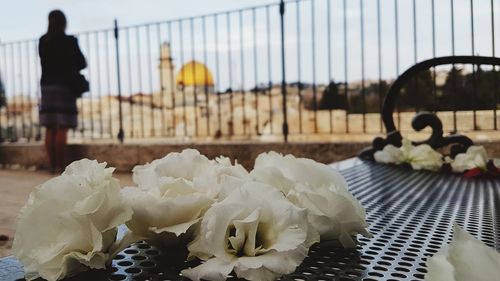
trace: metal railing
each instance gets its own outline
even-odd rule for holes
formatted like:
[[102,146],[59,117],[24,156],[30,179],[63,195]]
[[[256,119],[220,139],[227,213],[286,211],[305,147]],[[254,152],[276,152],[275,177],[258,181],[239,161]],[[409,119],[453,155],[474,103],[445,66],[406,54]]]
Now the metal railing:
[[[384,131],[380,115],[383,99],[389,85],[403,70],[424,59],[447,55],[471,55],[495,56],[498,51],[495,43],[500,7],[500,1],[490,0],[409,1],[389,0],[364,1],[330,0],[296,0],[212,14],[138,25],[119,27],[115,20],[115,28],[80,33],[76,34],[89,66],[82,72],[90,81],[91,90],[78,100],[79,126],[70,136],[76,140],[170,138],[211,139],[246,138],[259,139],[306,135],[358,133],[380,133]],[[399,131],[411,130],[410,121],[416,111],[426,110],[438,112],[447,131],[498,130],[498,68],[453,67],[436,68],[424,73],[403,91],[396,115]],[[38,124],[39,84],[40,71],[36,40],[0,43],[0,73],[6,92],[7,106],[0,108],[0,141],[39,140],[44,131]]]

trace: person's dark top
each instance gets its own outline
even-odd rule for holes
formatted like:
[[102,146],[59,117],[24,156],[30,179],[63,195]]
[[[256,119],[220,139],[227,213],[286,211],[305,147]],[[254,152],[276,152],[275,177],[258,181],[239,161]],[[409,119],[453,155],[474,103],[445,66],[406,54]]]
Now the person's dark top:
[[76,37],[63,34],[51,35],[50,38],[44,35],[39,39],[39,52],[42,70],[41,85],[61,85],[71,87],[72,82],[82,69],[84,69],[87,65],[86,61],[78,45],[78,42]]

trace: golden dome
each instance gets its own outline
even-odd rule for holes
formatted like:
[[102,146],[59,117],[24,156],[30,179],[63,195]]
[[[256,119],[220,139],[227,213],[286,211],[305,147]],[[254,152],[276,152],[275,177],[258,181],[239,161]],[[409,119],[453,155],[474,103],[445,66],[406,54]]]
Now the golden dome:
[[176,85],[193,86],[213,86],[214,84],[213,78],[211,73],[209,69],[203,64],[199,62],[195,61],[190,61],[182,66],[176,77]]

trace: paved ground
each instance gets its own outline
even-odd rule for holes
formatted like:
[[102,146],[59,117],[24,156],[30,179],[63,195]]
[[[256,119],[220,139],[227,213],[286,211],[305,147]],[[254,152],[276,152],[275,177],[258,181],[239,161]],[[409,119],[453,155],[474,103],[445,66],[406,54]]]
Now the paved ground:
[[[45,171],[0,170],[0,235],[7,235],[10,239],[7,241],[0,241],[0,257],[10,255],[10,249],[15,231],[15,223],[18,212],[25,203],[32,189],[39,184],[54,176]],[[118,174],[114,175],[119,179],[122,186],[132,184],[130,174]]]

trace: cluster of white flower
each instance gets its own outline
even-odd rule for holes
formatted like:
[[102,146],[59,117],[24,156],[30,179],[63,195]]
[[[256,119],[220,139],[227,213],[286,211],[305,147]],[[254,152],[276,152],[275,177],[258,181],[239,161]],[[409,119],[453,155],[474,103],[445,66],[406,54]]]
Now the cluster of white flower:
[[[459,173],[469,170],[473,169],[478,168],[482,170],[486,170],[489,159],[486,152],[485,148],[482,146],[470,146],[466,152],[456,155],[455,160],[448,157],[445,158],[445,161],[450,164],[453,171]],[[492,159],[494,166],[500,168],[500,159]]]
[[[380,151],[375,152],[374,157],[375,161],[381,163],[399,164],[406,163],[416,170],[424,170],[437,171],[441,169],[444,164],[449,164],[453,172],[458,173],[462,173],[466,171],[478,168],[486,172],[489,159],[485,149],[483,146],[470,146],[465,153],[457,154],[454,159],[447,156],[445,157],[440,153],[436,151],[430,146],[426,144],[423,144],[415,146],[407,139],[402,139],[402,147],[397,147],[391,144],[387,145]],[[500,169],[500,159],[492,159],[493,165],[499,169]]]
[[430,146],[426,144],[415,146],[407,139],[403,139],[401,148],[390,144],[385,146],[382,151],[377,151],[374,155],[375,161],[382,163],[389,163],[398,164],[407,163],[411,165],[414,170],[427,170],[436,171],[440,169],[443,163],[443,157],[440,153],[436,151]]
[[133,178],[137,186],[120,189],[116,180],[111,177],[112,170],[95,161],[81,160],[70,165],[62,175],[47,182],[37,188],[21,212],[14,244],[14,253],[24,265],[29,280],[42,277],[50,281],[77,274],[87,268],[102,268],[123,245],[124,241],[115,241],[116,227],[125,223],[136,239],[152,239],[165,245],[173,243],[187,243],[190,258],[197,258],[204,261],[200,266],[181,271],[183,275],[193,280],[225,280],[232,271],[240,278],[251,280],[274,280],[285,274],[292,273],[307,255],[310,246],[320,241],[337,239],[346,247],[354,246],[353,236],[357,234],[369,235],[366,229],[365,212],[360,203],[349,193],[346,182],[339,173],[326,165],[310,160],[273,152],[260,154],[251,172],[223,157],[211,160],[195,150],[188,149],[178,153],[172,153],[149,164],[134,167]]

